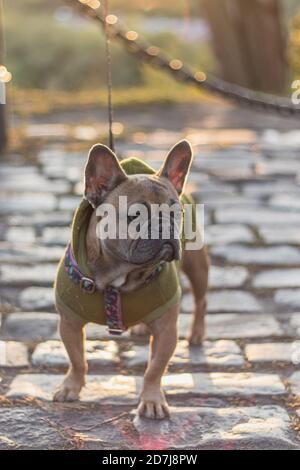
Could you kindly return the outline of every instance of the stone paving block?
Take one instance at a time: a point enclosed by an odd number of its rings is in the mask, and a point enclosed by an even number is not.
[[[54,308],[54,292],[53,288],[43,287],[28,287],[21,292],[19,296],[19,303],[21,308],[25,310],[31,310],[47,308]]]
[[[211,372],[213,373],[197,373],[193,374],[187,373],[167,375],[163,377],[162,384],[168,395],[173,396],[206,395],[226,397],[230,396],[237,396],[250,397],[254,395],[266,396],[271,395],[282,395],[286,393],[285,387],[279,377],[275,374],[239,373]],[[136,403],[142,386],[142,376],[100,375],[88,375],[87,384],[81,394],[81,401],[86,402],[95,402],[119,404],[125,404]],[[29,396],[44,400],[51,400],[53,391],[61,382],[63,376],[47,374],[20,374],[13,379],[6,395],[9,398],[23,398]]]
[[[282,158],[278,159],[272,158],[274,159],[264,159],[259,162],[259,171],[261,175],[265,175],[276,176],[276,175],[283,176],[293,176],[298,173],[299,173],[300,169],[300,162],[295,159]]]
[[[280,244],[284,243],[299,244],[300,242],[300,225],[294,225],[292,226],[277,225],[273,226],[272,225],[268,226],[260,226],[258,229],[260,235],[266,244]]]
[[[267,288],[290,287],[300,287],[300,269],[275,269],[273,270],[269,270],[261,272],[254,277],[253,282],[253,286],[259,288]]]
[[[222,290],[215,292],[210,292],[208,295],[208,312],[223,312],[242,311],[247,312],[256,311],[260,311],[261,307],[259,303],[256,299],[251,293],[243,291],[233,290]]]
[[[40,262],[58,262],[63,254],[64,252],[64,247],[60,246],[51,246],[47,247],[34,244],[30,245],[20,245],[17,247],[11,244],[4,244],[0,242],[0,260],[1,264],[9,263],[22,264],[32,264]]]
[[[209,245],[223,245],[231,243],[250,243],[255,241],[255,236],[248,227],[244,225],[234,224],[216,224],[205,227],[204,232],[205,243]]]
[[[71,187],[69,182],[61,179],[54,180],[50,180],[41,175],[33,173],[28,175],[25,179],[23,175],[19,174],[11,175],[7,175],[6,178],[1,181],[1,191],[9,191],[14,193],[19,192],[30,192],[53,193],[58,194],[67,193],[70,191]]]
[[[10,225],[23,227],[24,226],[49,227],[54,226],[54,227],[69,226],[71,222],[72,218],[72,211],[52,211],[47,213],[41,212],[36,212],[32,214],[18,215],[13,215],[8,218],[8,224]]]
[[[289,265],[298,265],[300,262],[300,249],[290,246],[259,247],[246,247],[239,245],[230,245],[228,246],[219,246],[211,247],[210,251],[212,255],[222,258],[232,263],[236,263],[250,265],[280,265],[284,266]]]
[[[204,407],[171,407],[171,420],[163,421],[153,421],[135,416],[134,425],[139,434],[142,447],[148,449],[217,449],[232,450],[237,449],[241,450],[250,449],[257,450],[298,448],[295,438],[290,430],[290,419],[285,409],[279,406],[265,405],[261,406],[216,408]]]
[[[77,196],[63,196],[65,197],[61,197],[58,202],[58,206],[59,210],[70,210],[72,211],[76,209],[80,202],[82,198]]]
[[[292,393],[298,397],[300,397],[300,370],[296,370],[298,371],[293,372],[289,378],[289,381],[288,379],[291,389]]]
[[[270,206],[271,206],[287,210],[287,211],[294,210],[299,210],[300,208],[300,203],[299,196],[299,192],[296,197],[295,194],[277,194],[271,197],[269,201]]]
[[[100,402],[103,404],[110,404],[114,405],[121,404],[136,404],[141,389],[142,381],[142,377],[113,375],[89,375],[87,378],[87,384],[81,393],[81,401],[86,402]],[[12,382],[6,396],[10,398],[22,398],[30,396],[51,402],[54,390],[62,383],[64,376],[60,375],[48,374],[21,374],[15,377]]]
[[[205,316],[206,328],[206,337],[209,339],[226,339],[247,338],[279,336],[283,336],[284,332],[280,324],[272,314],[255,314],[226,313],[222,314],[209,314]],[[179,317],[179,334],[180,338],[186,338],[189,328],[192,322],[192,314],[181,314]]]
[[[291,363],[296,363],[297,357],[298,355],[300,363],[300,342],[294,342],[292,343],[267,343],[249,344],[245,346],[245,353],[248,360],[255,363],[259,362],[263,363],[277,361]]]
[[[275,302],[295,308],[296,308],[300,307],[300,289],[280,289],[276,292],[275,293],[274,298]]]
[[[33,450],[38,449],[42,450],[51,449],[61,449],[66,448],[69,443],[67,437],[64,437],[48,420],[49,416],[45,411],[31,406],[26,406],[14,407],[10,406],[8,407],[1,407],[0,420],[0,450],[11,449],[28,449]]]
[[[239,266],[231,267],[227,267],[211,266],[209,276],[209,286],[212,288],[241,287],[244,284],[248,277],[248,271],[245,267]]]
[[[28,356],[28,350],[26,346],[22,343],[13,341],[0,341],[0,367],[24,367],[29,365]]]
[[[6,316],[2,326],[1,337],[5,339],[11,339],[19,341],[41,341],[55,337],[58,325],[58,315],[54,313],[47,313],[37,312],[33,313],[21,312],[19,313],[12,313]]]
[[[31,227],[10,227],[6,232],[5,236],[5,240],[9,242],[16,243],[34,243],[35,241],[35,230]]]
[[[242,193],[246,195],[260,197],[264,197],[283,192],[297,191],[297,187],[296,184],[290,181],[283,181],[275,179],[271,181],[254,182],[248,183],[243,184],[242,189]]]
[[[46,244],[47,245],[66,245],[70,239],[71,234],[71,230],[70,227],[48,227],[43,230],[43,231],[41,239],[42,243]]]
[[[18,195],[12,195],[7,199],[7,194],[2,192],[0,195],[0,214],[4,214],[19,213],[21,214],[26,213],[31,213],[37,211],[51,211],[55,209],[57,202],[56,198],[53,194],[39,193],[32,194],[26,193],[22,193]]]
[[[291,315],[290,320],[290,325],[293,332],[299,337],[300,337],[300,315],[299,313],[295,313]]]
[[[12,286],[13,285],[27,284],[52,285],[54,281],[57,268],[57,264],[39,264],[31,266],[18,266],[17,268],[13,265],[2,265],[0,268],[0,283]]]
[[[31,361],[34,366],[53,367],[67,367],[69,364],[69,359],[63,344],[61,341],[53,340],[47,341],[37,345],[32,355]],[[87,340],[85,343],[86,358],[90,367],[113,366],[118,364],[118,349],[116,344],[113,340],[104,342],[98,341],[93,341]]]
[[[178,342],[174,355],[171,359],[170,364],[181,365],[181,366],[186,365],[201,366],[205,365],[224,366],[242,366],[244,362],[243,356],[240,347],[233,341],[228,340],[210,341],[205,341],[202,347],[195,346],[189,347],[187,340],[182,340]],[[132,345],[132,348],[128,351],[124,352],[122,356],[125,360],[125,362],[128,367],[139,366],[144,366],[148,363],[149,351],[148,345]]]
[[[21,165],[5,164],[1,163],[0,166],[0,174],[3,180],[7,177],[15,176],[17,175],[21,177],[33,176],[38,174],[38,169],[36,166],[28,165]]]
[[[260,141],[262,145],[264,144],[271,145],[276,147],[280,146],[284,146],[284,149],[288,150],[288,148],[300,145],[300,134],[298,129],[294,129],[283,132],[281,130],[271,129],[265,129],[260,137]]]
[[[229,208],[225,211],[221,209],[216,210],[215,216],[217,223],[233,223],[253,225],[268,224],[278,224],[278,220],[283,225],[299,224],[299,218],[300,214],[296,212],[288,212],[285,210],[278,210],[267,208],[257,208],[259,207],[251,209],[247,208],[247,211],[243,208]]]
[[[253,206],[257,206],[261,204],[261,202],[253,196],[246,196],[238,194],[225,194],[220,196],[212,194],[206,196],[201,198],[201,202],[209,209],[217,209],[223,208],[224,210],[228,208],[237,207],[243,207],[253,209]]]

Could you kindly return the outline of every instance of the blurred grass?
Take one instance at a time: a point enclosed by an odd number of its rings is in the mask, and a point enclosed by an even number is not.
[[[76,92],[68,91],[47,90],[37,89],[22,89],[14,87],[10,84],[7,88],[8,96],[8,102],[12,113],[21,117],[27,117],[33,115],[41,115],[63,110],[68,110],[86,107],[105,107],[107,104],[107,91],[105,87],[101,87],[97,90],[80,90]],[[155,78],[152,84],[147,84],[139,86],[126,88],[118,88],[113,90],[113,102],[115,108],[122,107],[147,106],[153,104],[190,103],[200,102],[204,100],[211,99],[211,95],[190,85],[185,85],[177,83],[174,84],[174,80],[166,76],[162,72],[152,71],[149,73]]]
[[[105,54],[104,38],[101,29],[89,21],[72,14],[69,9],[70,21],[62,22],[57,19],[57,7],[64,5],[63,1],[46,1],[41,2],[37,0],[10,0],[5,2],[5,21],[6,53],[5,64],[13,76],[13,83],[16,88],[41,89],[64,91],[78,91],[102,88],[106,83]],[[215,67],[215,61],[209,46],[206,42],[194,43],[188,43],[176,30],[154,34],[148,33],[147,39],[160,47],[172,57],[179,58],[187,62],[196,68],[203,68],[211,72]],[[134,89],[138,86],[149,88],[155,76],[135,58],[130,55],[120,44],[114,41],[112,45],[112,74],[114,87],[122,89],[129,88]],[[128,17],[134,24],[137,30],[143,33],[143,15],[136,13]],[[178,9],[169,4],[168,9],[174,13]],[[177,88],[172,92],[167,92],[168,97],[177,94]],[[126,11],[132,11],[133,5],[127,4]],[[141,4],[152,3],[144,1],[135,1]],[[168,87],[173,86],[174,82],[168,81]],[[115,11],[112,2],[111,11]],[[163,10],[159,7],[157,12]],[[119,92],[122,97],[124,92]],[[184,2],[180,1],[181,7]]]

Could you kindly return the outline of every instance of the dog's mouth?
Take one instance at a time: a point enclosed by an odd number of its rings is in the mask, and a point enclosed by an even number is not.
[[[178,260],[180,258],[179,253],[179,247],[174,243],[170,241],[166,242],[165,242],[160,252],[160,257],[161,255],[162,259],[169,262],[174,260]]]
[[[140,240],[133,244],[132,244],[129,255],[129,259],[128,259],[130,263],[139,265],[150,264],[154,262],[163,261],[171,262],[171,261],[180,259],[181,249],[179,240],[171,240],[163,241],[161,240],[156,243],[149,243],[149,241]]]

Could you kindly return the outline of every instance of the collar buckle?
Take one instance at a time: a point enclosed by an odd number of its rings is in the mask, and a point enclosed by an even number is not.
[[[80,289],[89,294],[93,294],[95,291],[95,283],[92,279],[83,276],[80,280]]]
[[[112,328],[108,327],[107,330],[110,334],[115,335],[122,335],[122,334],[125,330],[126,329],[120,328]]]

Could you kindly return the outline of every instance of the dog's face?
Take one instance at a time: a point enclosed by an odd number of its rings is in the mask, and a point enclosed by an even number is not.
[[[125,174],[116,157],[106,146],[98,144],[91,148],[85,170],[85,196],[95,209],[108,204],[114,208],[119,223],[125,224],[129,231],[128,236],[124,238],[120,237],[117,231],[117,237],[107,237],[101,240],[101,249],[119,260],[133,265],[151,265],[163,260],[168,261],[180,258],[181,246],[178,234],[181,230],[182,214],[179,200],[190,166],[192,158],[192,151],[190,145],[187,141],[181,141],[171,149],[159,171],[152,175],[135,175],[129,176]],[[156,211],[157,205],[167,208],[172,207],[172,213]],[[127,205],[120,204],[120,196],[127,196]],[[134,235],[130,228],[136,230]]]

